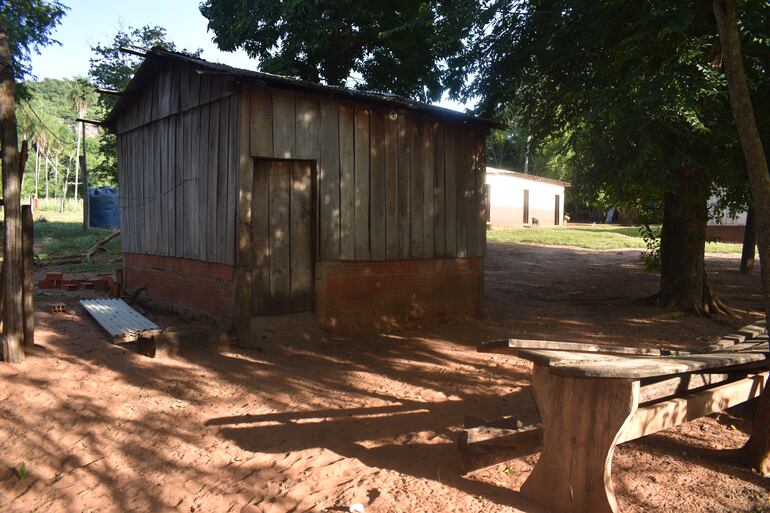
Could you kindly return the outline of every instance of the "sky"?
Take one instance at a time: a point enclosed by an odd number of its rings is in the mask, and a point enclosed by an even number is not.
[[[48,78],[69,78],[75,76],[87,76],[91,54],[90,47],[98,43],[109,43],[120,28],[160,25],[166,29],[168,38],[180,49],[203,49],[202,57],[207,60],[218,62],[241,68],[258,69],[257,61],[249,58],[242,49],[232,53],[220,51],[213,42],[213,34],[207,30],[207,20],[199,13],[199,0],[61,0],[69,9],[52,36],[62,44],[42,48],[40,55],[33,55],[31,61],[33,74],[39,79]],[[444,107],[463,111],[466,106],[445,99],[437,104]]]

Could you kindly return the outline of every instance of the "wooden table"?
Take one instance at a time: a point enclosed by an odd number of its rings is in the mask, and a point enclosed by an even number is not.
[[[540,459],[521,489],[523,496],[556,512],[613,513],[618,511],[611,476],[611,460],[617,444],[663,430],[714,412],[720,411],[758,396],[767,382],[768,372],[762,370],[770,356],[765,346],[763,351],[754,351],[676,356],[640,356],[634,357],[546,350],[520,350],[517,355],[534,363],[532,385],[543,428],[543,444]],[[700,375],[699,387],[691,391],[692,378]],[[708,378],[712,374],[718,376],[716,387],[710,384]]]

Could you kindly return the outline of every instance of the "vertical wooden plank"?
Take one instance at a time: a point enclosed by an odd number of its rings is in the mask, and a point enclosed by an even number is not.
[[[467,139],[468,133],[461,127],[457,127],[458,137],[457,141],[458,145],[457,194],[457,241],[457,257],[467,257],[468,251],[467,202],[468,204],[467,189],[468,177],[470,173],[470,162],[472,157],[468,149]]]
[[[174,114],[168,120],[167,129],[167,188],[164,192],[164,202],[166,210],[168,256],[176,257],[176,208],[175,204],[176,194],[176,130],[178,114]]]
[[[243,94],[249,95],[251,99],[250,106],[250,150],[252,156],[261,157],[273,157],[273,110],[271,90],[264,87],[244,89]]]
[[[250,103],[251,95],[244,89],[238,96],[238,107],[239,111],[237,136],[238,140],[238,167],[237,196],[238,200],[237,219],[238,232],[237,236],[238,246],[236,264],[235,289],[236,318],[234,324],[238,337],[245,337],[249,332],[252,307],[252,269],[255,264],[252,251],[251,235],[252,213],[252,192],[254,176],[254,161],[250,154]]]
[[[476,251],[478,247],[478,204],[476,190],[476,171],[478,163],[477,147],[476,142],[476,131],[469,131],[466,137],[467,152],[469,156],[467,182],[466,183],[466,211],[465,211],[468,242],[467,251],[467,256],[476,256]]]
[[[197,203],[196,171],[198,159],[199,137],[199,120],[200,114],[199,109],[189,110],[185,124],[185,157],[186,157],[184,205],[185,239],[185,258],[195,258],[195,253],[197,249],[197,242],[196,235],[194,231],[197,214],[195,207]]]
[[[485,147],[486,134],[482,133],[477,133],[476,138],[476,170],[475,174],[476,184],[477,219],[476,252],[476,256],[484,256],[486,252],[486,223],[488,208],[487,189],[485,183],[486,172],[485,159],[486,152]]]
[[[398,222],[399,244],[399,254],[401,258],[410,258],[412,250],[411,241],[411,216],[410,212],[411,196],[410,190],[411,176],[411,131],[412,121],[410,115],[402,109],[398,114],[397,143],[397,152],[398,160],[397,164],[398,184]]]
[[[320,260],[336,260],[340,258],[340,155],[338,109],[336,102],[328,98],[322,98],[320,102],[320,153],[318,175],[319,187],[319,236]]]
[[[381,110],[372,110],[370,114],[370,203],[371,207],[370,220],[370,237],[371,259],[376,260],[386,259],[386,189],[385,118],[386,114]]]
[[[172,115],[179,113],[181,109],[180,99],[181,91],[181,83],[180,76],[181,64],[177,62],[173,62],[171,71],[170,86],[169,109],[169,114]]]
[[[281,312],[290,309],[291,301],[290,232],[291,234],[290,213],[291,163],[277,160],[272,162],[269,175],[269,217],[270,237],[269,241],[270,251],[269,261],[270,265],[270,300],[269,311],[274,312]]]
[[[206,184],[205,201],[202,205],[205,209],[203,216],[206,224],[205,253],[205,261],[217,261],[218,242],[217,235],[219,218],[217,214],[218,184],[220,180],[219,163],[219,133],[220,101],[215,101],[210,104],[208,123],[208,141],[201,145],[206,149],[204,155],[208,157],[205,172],[205,179],[201,182]]]
[[[251,199],[251,236],[252,256],[249,260],[251,305],[250,313],[255,316],[267,314],[270,297],[270,238],[269,185],[271,166],[271,161],[265,160],[255,160]]]
[[[142,184],[140,200],[142,206],[140,220],[143,237],[142,253],[153,254],[152,233],[155,225],[150,223],[152,216],[152,177],[155,172],[153,158],[153,140],[151,132],[152,125],[148,123],[142,126],[139,130],[141,131],[143,140],[143,163],[141,171],[142,179]]]
[[[219,106],[219,120],[217,132],[218,144],[218,158],[217,171],[215,179],[216,203],[212,230],[215,234],[214,251],[214,262],[226,263],[229,251],[227,245],[227,224],[228,220],[227,213],[228,170],[230,158],[228,153],[229,141],[229,99],[226,98],[217,102]]]
[[[370,193],[369,186],[370,179],[369,142],[370,138],[369,129],[369,110],[361,106],[355,106],[354,172],[355,206],[354,212],[355,254],[355,260],[368,260],[370,256],[370,228],[369,224],[370,204]]]
[[[448,257],[457,257],[457,201],[458,153],[458,144],[457,129],[455,125],[451,124],[445,124],[445,146],[444,150],[445,160],[445,215],[446,229],[445,233],[446,253]]]
[[[175,241],[176,257],[184,257],[186,241],[185,236],[185,213],[184,206],[186,186],[187,160],[185,152],[185,129],[186,121],[189,116],[189,112],[185,112],[176,117],[175,164],[175,188],[174,192],[175,204]]]
[[[232,265],[236,260],[236,235],[238,219],[236,214],[237,210],[238,194],[238,183],[239,135],[238,131],[239,123],[239,113],[240,99],[238,95],[234,95],[229,98],[228,137],[228,154],[229,156],[227,177],[228,175],[227,198],[227,213],[225,221],[226,237],[226,256],[225,263]]]
[[[411,251],[411,258],[421,258],[425,257],[424,248],[424,198],[425,176],[423,152],[424,154],[423,138],[421,133],[422,123],[420,117],[414,117],[411,122],[409,136],[410,140],[411,152],[410,195]]]
[[[433,136],[433,122],[428,118],[421,119],[420,128],[422,159],[422,173],[424,177],[423,192],[423,258],[433,258],[435,251],[435,243],[434,226],[435,222],[434,191],[434,159]]]
[[[311,236],[313,232],[312,199],[312,187],[311,164],[306,161],[302,162],[294,161],[291,166],[290,217],[290,239],[291,309],[295,311],[306,311],[312,309],[313,297],[312,292],[313,270],[313,246]]]
[[[320,109],[318,96],[313,96],[301,94],[295,95],[295,110],[296,114],[295,127],[296,138],[294,158],[301,159],[319,160],[319,149],[320,139],[319,137]]]
[[[354,136],[354,109],[352,105],[340,104],[338,113],[339,121],[340,177],[340,260],[355,260],[355,184],[354,173],[355,169]]]
[[[390,112],[396,111],[385,112],[384,123],[384,136],[383,151],[385,159],[385,197],[386,255],[387,259],[397,259],[399,255],[398,210],[399,206],[398,185],[398,119],[391,117]]]
[[[153,180],[153,190],[151,194],[152,200],[154,218],[156,222],[153,228],[155,243],[155,254],[160,255],[164,255],[164,246],[162,230],[163,217],[162,206],[162,192],[163,188],[162,183],[163,173],[165,172],[163,157],[162,121],[155,121],[153,125],[154,153],[155,170]]]
[[[207,210],[208,184],[207,179],[209,171],[208,167],[209,163],[208,158],[210,151],[208,147],[209,141],[209,134],[210,104],[205,104],[193,111],[198,118],[197,129],[194,135],[198,137],[197,143],[194,147],[194,152],[197,158],[196,167],[194,165],[196,193],[197,202],[194,203],[194,211],[193,228],[195,236],[195,259],[206,260],[206,248],[208,232],[206,210]],[[208,95],[207,85],[210,79],[205,75],[202,84],[202,100],[204,91]]]
[[[273,116],[273,155],[278,158],[293,158],[295,151],[295,112],[294,97],[293,92],[276,89],[272,90]]]
[[[445,133],[443,124],[434,122],[434,204],[434,227],[435,255],[438,257],[446,257],[446,217],[445,194]]]
[[[167,256],[169,250],[168,243],[169,228],[167,223],[166,200],[166,196],[165,191],[169,189],[168,178],[169,173],[168,166],[168,117],[165,117],[158,122],[159,130],[158,135],[159,139],[158,143],[160,150],[160,165],[159,169],[160,173],[160,187],[156,192],[157,196],[158,208],[160,212],[159,225],[160,229],[159,248],[160,255]]]

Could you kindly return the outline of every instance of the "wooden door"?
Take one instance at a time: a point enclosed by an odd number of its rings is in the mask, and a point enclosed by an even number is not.
[[[555,198],[555,210],[554,225],[559,227],[560,223],[560,195],[556,193]]]
[[[312,163],[307,161],[275,160],[260,160],[255,161],[252,203],[252,245],[253,251],[251,312],[253,316],[299,312],[313,310],[314,231]]]

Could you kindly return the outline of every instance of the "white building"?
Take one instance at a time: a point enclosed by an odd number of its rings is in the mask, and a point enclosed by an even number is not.
[[[488,189],[490,209],[490,216],[489,221],[492,226],[531,226],[535,224],[541,226],[558,226],[563,224],[564,214],[564,192],[569,183],[557,180],[490,167],[486,167],[486,182]]]

